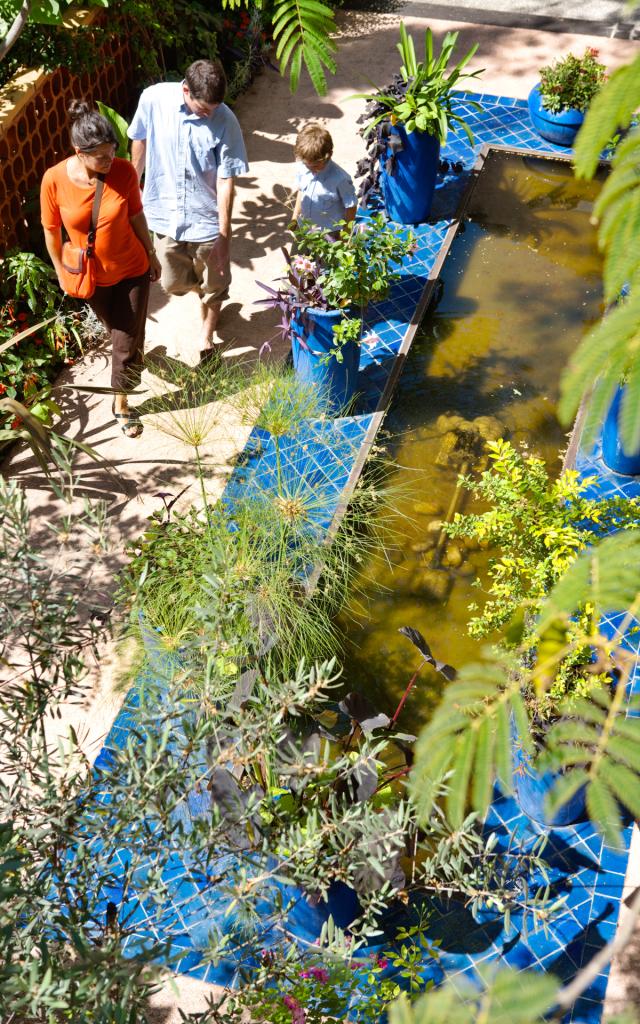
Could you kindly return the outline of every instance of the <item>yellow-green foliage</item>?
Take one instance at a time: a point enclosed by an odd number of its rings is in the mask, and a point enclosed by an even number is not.
[[[535,456],[520,453],[507,441],[500,439],[488,444],[492,467],[479,477],[462,477],[463,485],[490,506],[486,512],[470,515],[458,514],[446,531],[453,536],[473,536],[495,548],[497,553],[489,565],[490,582],[488,597],[480,614],[471,620],[469,628],[471,635],[480,637],[506,624],[518,609],[524,607],[534,616],[537,612],[541,601],[575,559],[576,555],[593,542],[594,531],[607,533],[614,529],[627,529],[640,521],[640,503],[617,498],[587,499],[585,492],[594,482],[593,478],[580,479],[575,470],[564,470],[556,480],[550,479],[543,461]]]

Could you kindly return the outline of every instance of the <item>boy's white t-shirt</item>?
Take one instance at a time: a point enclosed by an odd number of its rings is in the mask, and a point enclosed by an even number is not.
[[[339,221],[344,219],[346,209],[357,206],[357,199],[355,189],[350,174],[330,159],[320,172],[310,171],[301,161],[297,164],[295,187],[301,194],[301,218],[310,221],[315,225],[327,230],[332,230]]]

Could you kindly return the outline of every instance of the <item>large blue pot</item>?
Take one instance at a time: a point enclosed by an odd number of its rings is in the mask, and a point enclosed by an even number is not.
[[[622,399],[624,393],[624,389],[621,385],[616,391],[603,423],[602,440],[602,457],[605,464],[608,468],[619,474],[633,476],[640,474],[640,452],[633,454],[627,454],[623,448],[619,430],[619,416]]]
[[[308,308],[304,312],[296,314],[292,320],[291,327],[293,364],[298,375],[306,382],[316,384],[327,399],[329,411],[337,414],[343,411],[355,395],[357,383],[360,355],[360,343],[354,340],[342,346],[342,362],[334,356],[333,327],[339,323],[345,314],[342,310],[324,311]]]
[[[585,118],[585,112],[572,108],[565,108],[558,113],[554,113],[546,109],[542,104],[538,83],[531,91],[528,98],[528,103],[530,118],[537,132],[545,139],[557,145],[569,148],[573,146],[577,134]]]
[[[415,130],[408,134],[401,125],[391,126],[390,133],[400,137],[403,148],[396,153],[394,173],[389,175],[384,167],[386,159],[391,153],[390,148],[381,159],[381,184],[385,205],[389,218],[393,221],[405,224],[419,224],[427,220],[432,205],[436,182],[440,150],[440,140],[435,136]]]
[[[564,827],[582,820],[586,817],[586,795],[584,786],[577,790],[573,797],[558,810],[554,816],[550,817],[545,808],[546,797],[554,787],[560,774],[553,771],[539,772],[533,765],[531,759],[519,742],[516,728],[512,723],[512,733],[513,781],[516,800],[524,814],[537,823],[553,828]]]

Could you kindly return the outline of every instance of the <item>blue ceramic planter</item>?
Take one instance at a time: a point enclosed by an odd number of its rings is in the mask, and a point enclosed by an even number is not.
[[[512,722],[512,732],[513,780],[516,800],[524,814],[537,823],[554,828],[565,827],[584,819],[586,815],[585,788],[581,787],[568,802],[559,809],[554,816],[550,817],[545,808],[546,797],[554,787],[559,776],[558,772],[548,771],[541,773],[535,769],[528,754],[522,749],[515,726]]]
[[[630,476],[640,475],[640,452],[633,454],[628,454],[624,451],[619,431],[619,416],[622,399],[625,390],[621,385],[617,390],[611,403],[603,424],[602,441],[602,457],[605,464],[608,468],[617,473]]]
[[[344,316],[344,310],[323,311],[307,308],[304,313],[295,316],[292,321],[292,354],[295,371],[306,382],[316,384],[326,395],[330,411],[336,414],[342,412],[355,395],[357,382],[360,356],[360,346],[358,341],[350,341],[342,347],[342,362],[338,361],[334,355],[328,355],[335,351],[333,344],[333,326],[338,324]]]
[[[585,112],[572,108],[566,108],[556,114],[543,107],[538,84],[529,93],[528,104],[530,117],[535,129],[544,139],[560,146],[569,148],[573,146],[577,134],[584,120]]]
[[[419,224],[427,220],[432,205],[436,182],[440,150],[440,139],[425,132],[414,131],[408,134],[402,126],[391,126],[391,134],[399,135],[403,147],[396,155],[394,173],[389,175],[384,168],[386,155],[381,158],[381,184],[385,205],[389,218],[393,221],[405,224]]]

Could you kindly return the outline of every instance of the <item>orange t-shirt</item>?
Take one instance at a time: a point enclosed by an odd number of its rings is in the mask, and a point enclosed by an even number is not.
[[[96,263],[96,282],[98,286],[113,285],[125,279],[142,275],[149,267],[149,260],[144,247],[131,227],[130,218],[142,211],[142,201],[136,172],[128,160],[115,158],[105,181],[99,212],[94,251]],[[41,187],[41,221],[44,228],[52,232],[64,226],[72,245],[86,247],[95,193],[95,189],[83,189],[72,182],[67,173],[67,160],[63,160],[45,172]]]

